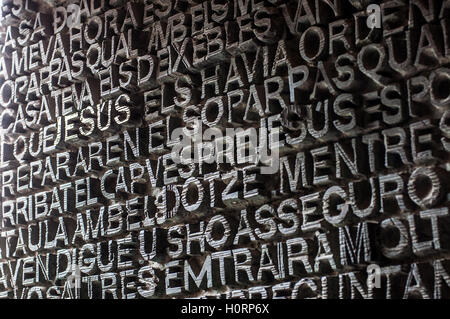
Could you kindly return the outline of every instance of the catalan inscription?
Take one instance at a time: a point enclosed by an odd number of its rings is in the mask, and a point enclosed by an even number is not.
[[[0,196],[1,200],[0,265],[0,297],[25,299],[96,298],[294,298],[450,298],[450,1],[418,0],[79,0],[75,1],[3,0],[0,9]]]

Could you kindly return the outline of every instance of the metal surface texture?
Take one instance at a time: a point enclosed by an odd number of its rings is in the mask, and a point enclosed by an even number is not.
[[[213,299],[266,298],[394,298],[448,298],[450,290],[450,34],[450,1],[426,0],[91,0],[65,1],[2,0],[0,8],[0,172],[1,176],[0,289],[1,298],[125,298],[209,298]]]

